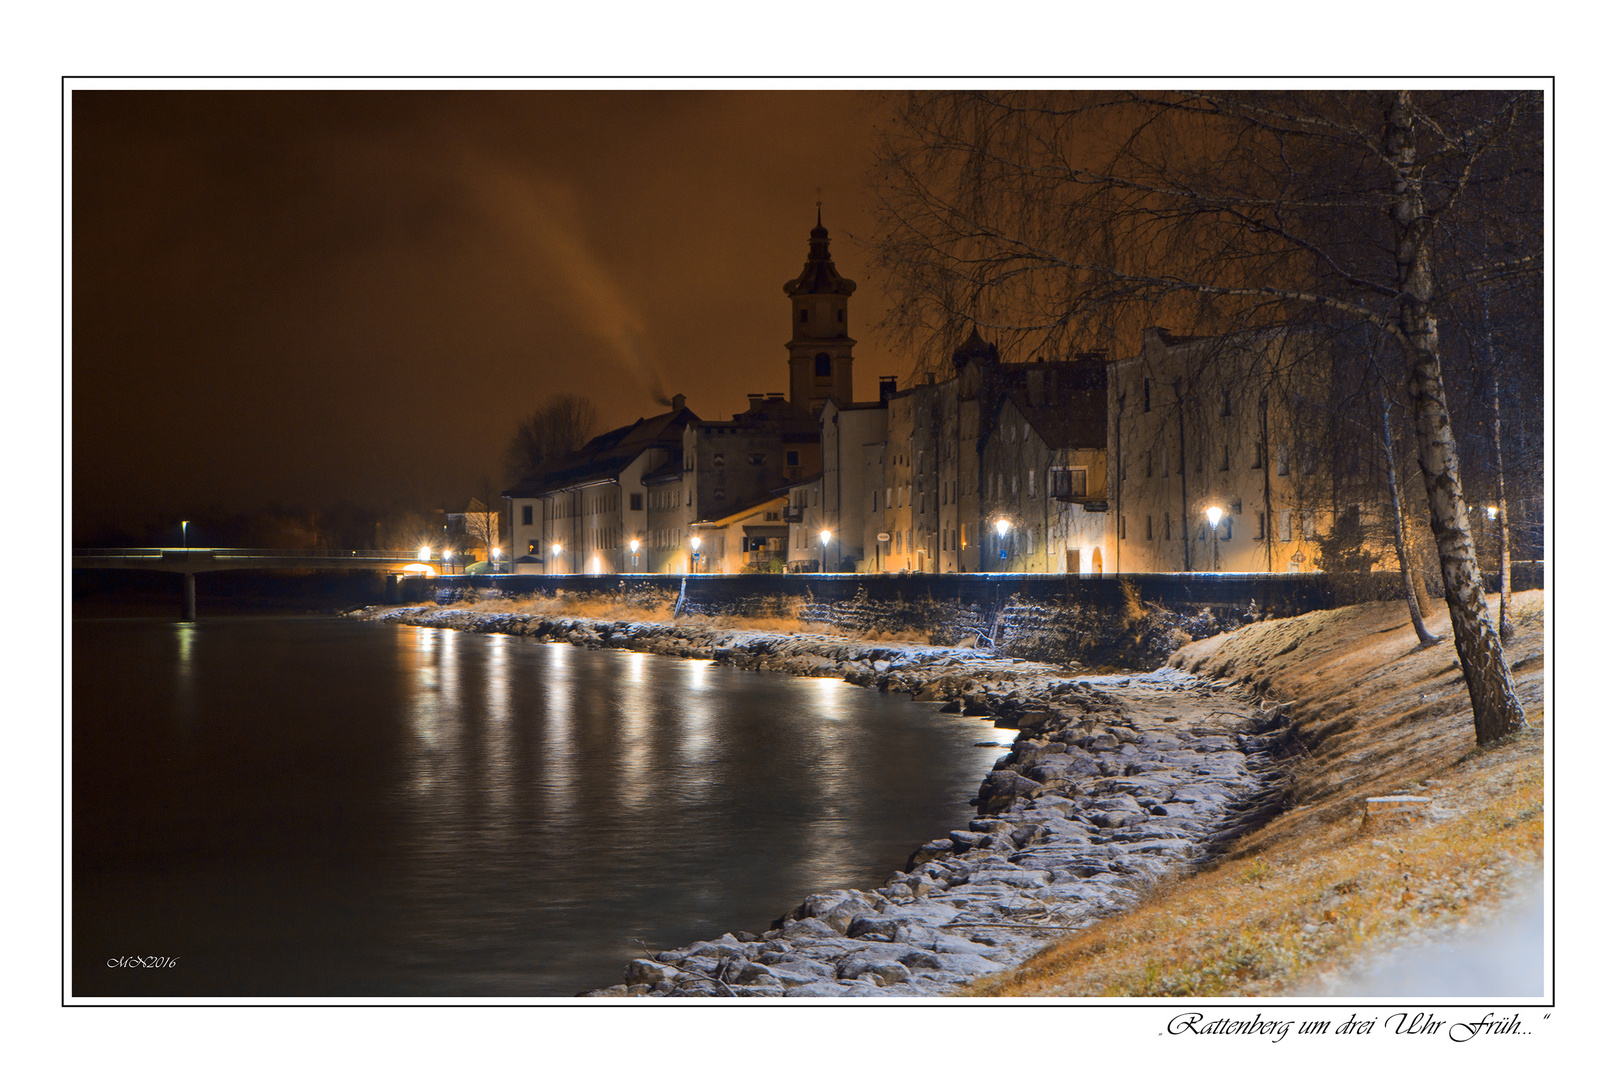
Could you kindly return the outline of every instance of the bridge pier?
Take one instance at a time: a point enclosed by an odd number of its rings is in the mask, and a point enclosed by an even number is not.
[[[189,622],[196,622],[196,614],[195,574],[186,573],[181,575],[183,580],[182,593],[182,621]]]

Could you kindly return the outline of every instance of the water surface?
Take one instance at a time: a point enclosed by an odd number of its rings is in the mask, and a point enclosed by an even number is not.
[[[974,744],[1007,737],[984,722],[829,679],[806,679],[618,650],[589,650],[528,639],[310,617],[220,617],[184,624],[156,618],[80,618],[72,625],[73,993],[77,995],[389,996],[566,995],[615,982],[629,957],[740,929],[758,932],[810,891],[879,885],[922,842],[964,824],[980,780],[1001,750]],[[109,958],[134,955],[174,957],[172,969],[108,968]]]

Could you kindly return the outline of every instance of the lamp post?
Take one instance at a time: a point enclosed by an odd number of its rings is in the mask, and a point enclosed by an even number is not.
[[[442,565],[445,569],[444,572],[448,573],[449,569],[452,565],[453,553],[452,549],[446,547],[442,552]]]
[[[824,573],[828,572],[827,567],[827,548],[832,535],[830,530],[824,529],[820,531],[819,537],[822,548],[822,556],[820,566],[820,570]]]
[[[187,532],[187,528],[190,523],[186,520],[182,520],[182,528],[183,546],[189,553],[189,545]]]
[[[637,571],[638,564],[639,540],[632,538],[629,543],[632,559],[631,567],[633,573]]]
[[[553,542],[551,546],[551,551],[553,560],[553,564],[550,571],[553,575],[559,572],[556,567],[556,561],[559,557],[562,549],[561,544],[557,542]]]
[[[690,540],[692,552],[692,573],[700,572],[698,568],[701,560],[700,549],[702,542],[701,537],[693,535]]]
[[[491,562],[492,566],[491,573],[500,573],[500,550],[497,546],[490,549]]]
[[[1212,572],[1218,572],[1218,536],[1217,529],[1224,515],[1224,509],[1217,505],[1210,505],[1206,511],[1206,516],[1210,526],[1212,542]]]
[[[1011,523],[1004,517],[996,521],[995,526],[1000,545],[999,552],[1003,573],[1006,568],[1007,553],[1006,546],[1006,537]]]

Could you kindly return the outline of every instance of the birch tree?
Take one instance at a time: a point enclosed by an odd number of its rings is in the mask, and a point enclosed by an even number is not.
[[[1538,290],[1541,270],[1541,98],[1538,92],[1104,92],[918,93],[899,98],[874,177],[883,229],[873,246],[896,303],[884,329],[933,356],[973,325],[994,332],[1004,349],[1022,342],[1055,356],[1082,347],[1134,352],[1131,336],[1150,324],[1204,333],[1301,322],[1371,326],[1397,347],[1455,643],[1481,745],[1507,736],[1524,724],[1497,633],[1488,618],[1442,375],[1443,317],[1459,295],[1515,281]]]

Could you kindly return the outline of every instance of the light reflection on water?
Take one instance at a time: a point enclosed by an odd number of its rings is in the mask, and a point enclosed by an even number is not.
[[[613,981],[643,939],[656,950],[732,930],[759,930],[812,890],[877,886],[920,843],[963,825],[983,773],[999,754],[989,724],[828,679],[796,679],[697,661],[431,629],[373,626],[318,619],[205,620],[182,634],[167,623],[74,624],[75,993],[204,995],[568,994]],[[95,964],[99,953],[184,953],[187,962],[162,980],[137,981]],[[134,721],[109,702],[109,686],[147,704]]]

